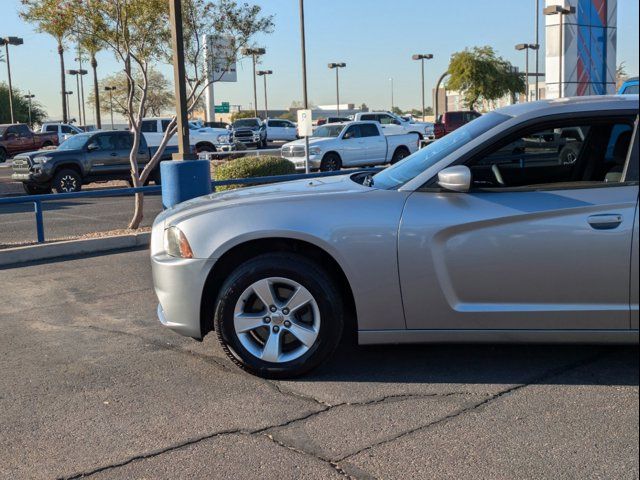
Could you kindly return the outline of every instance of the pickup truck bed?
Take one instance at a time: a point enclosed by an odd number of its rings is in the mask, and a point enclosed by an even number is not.
[[[6,124],[0,126],[0,164],[17,154],[37,150],[46,147],[58,145],[58,135],[55,133],[33,133],[26,124]]]

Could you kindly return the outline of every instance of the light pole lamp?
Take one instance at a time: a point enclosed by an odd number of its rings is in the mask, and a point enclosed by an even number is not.
[[[342,62],[329,63],[328,66],[329,69],[335,69],[336,75],[336,100],[337,116],[340,117],[340,108],[339,85],[339,69],[346,67],[346,63]]]
[[[116,89],[116,86],[106,86],[105,85],[104,90],[109,92],[110,108],[111,128],[113,131],[114,129],[113,106],[113,91],[117,90]]]
[[[30,93],[30,90],[27,95],[23,95],[24,98],[27,99],[28,103],[28,113],[29,125],[32,126],[32,100],[35,96],[36,95]]]
[[[273,74],[273,70],[261,70],[257,72],[258,77],[259,76],[263,76],[264,88],[264,96],[265,108],[264,115],[266,121],[268,118],[268,108],[267,87],[267,76]]]
[[[520,43],[515,46],[516,50],[520,51],[525,50],[525,85],[526,83],[525,99],[527,102],[530,100],[529,89],[529,50],[539,50],[539,44],[534,44]]]
[[[266,49],[262,48],[243,48],[242,53],[243,55],[252,57],[253,71],[253,78],[254,100],[254,111],[255,117],[258,117],[257,108],[257,96],[256,73],[256,59],[257,57],[266,53]]]
[[[13,101],[12,94],[13,96],[11,73],[10,66],[9,45],[18,46],[23,44],[24,42],[22,38],[13,36],[9,36],[1,39],[1,43],[5,46],[7,70],[8,74],[9,101],[11,123],[15,123],[13,105]]]
[[[559,60],[558,89],[558,96],[560,99],[563,95],[562,81],[563,79],[562,75],[563,51],[564,48],[563,43],[563,17],[566,15],[575,13],[575,7],[572,6],[568,8],[562,5],[550,5],[545,7],[543,11],[544,15],[548,16],[555,15],[559,15],[559,51],[558,56]]]
[[[424,122],[425,112],[426,114],[425,107],[425,97],[424,74],[424,60],[428,60],[433,59],[433,54],[415,54],[411,56],[413,60],[421,60],[421,88],[422,110],[422,119]]]
[[[86,70],[77,69],[70,69],[65,71],[69,75],[75,76],[76,78],[77,89],[76,92],[78,92],[77,98],[78,108],[78,114],[80,124],[86,123],[86,119],[84,119],[83,113],[83,109],[81,105],[80,84],[80,77],[88,73]]]

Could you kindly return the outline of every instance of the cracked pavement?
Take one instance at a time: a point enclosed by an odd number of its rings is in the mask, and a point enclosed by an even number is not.
[[[201,343],[180,336],[162,327],[155,317],[156,300],[152,290],[146,251],[132,251],[0,270],[0,368],[0,478],[358,478],[638,478],[638,347],[588,346],[505,346],[477,345],[341,347],[330,362],[308,376],[293,381],[268,381],[247,375],[229,363],[211,335]]]

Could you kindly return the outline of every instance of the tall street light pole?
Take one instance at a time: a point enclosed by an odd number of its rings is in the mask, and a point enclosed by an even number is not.
[[[80,84],[80,79],[81,75],[88,73],[86,70],[79,70],[71,69],[66,71],[67,75],[71,75],[76,77],[77,90],[75,91],[79,94],[77,95],[78,111],[78,119],[79,117],[78,123],[81,124],[87,123],[83,119],[83,109],[81,105]]]
[[[29,126],[32,126],[32,99],[36,96],[29,91],[27,95],[24,95],[24,98],[26,98],[28,102],[28,112]]]
[[[267,88],[267,76],[272,74],[274,72],[271,70],[261,70],[257,72],[258,77],[259,76],[263,76],[264,88],[264,99],[265,109],[264,114],[265,120],[268,119],[268,109]]]
[[[559,61],[559,74],[558,78],[559,82],[558,87],[558,97],[562,98],[564,94],[563,83],[563,58],[564,54],[563,35],[563,19],[565,15],[571,14],[575,13],[575,7],[566,8],[561,5],[552,5],[545,7],[543,13],[548,16],[553,15],[559,15],[559,51],[558,55]]]
[[[306,64],[306,50],[305,31],[304,8],[304,0],[299,0],[299,12],[301,36],[302,64],[303,88],[303,97],[304,109],[308,111],[307,79]],[[308,136],[305,135],[305,172],[310,173],[309,162],[309,141]]]
[[[1,43],[5,46],[7,70],[8,74],[9,101],[11,123],[15,123],[14,115],[13,102],[13,98],[12,83],[10,66],[9,45],[18,46],[23,44],[23,39],[19,37],[10,36],[1,39]]]
[[[393,78],[389,78],[390,83],[391,87],[391,112],[393,112],[394,106],[394,82]]]
[[[539,44],[530,44],[523,43],[515,45],[515,49],[519,51],[525,50],[525,78],[526,88],[525,97],[525,101],[530,102],[531,98],[529,91],[529,50],[535,50],[536,52],[539,48]],[[537,74],[536,76],[536,83],[537,81]],[[537,86],[536,91],[537,93]]]
[[[111,125],[111,129],[114,130],[113,106],[113,91],[116,90],[116,86],[105,86],[104,89],[109,92],[110,108]]]
[[[429,60],[433,58],[433,54],[415,54],[411,56],[413,60],[421,60],[421,88],[422,110],[422,120],[423,122],[426,113],[425,108],[425,99],[424,64],[424,60]]]
[[[82,69],[82,53],[79,44],[78,47],[78,57],[75,59],[78,63],[78,70],[80,77],[80,93],[82,109],[82,124],[87,125],[85,104],[84,91],[84,83],[83,76],[89,73],[88,71]]]
[[[245,48],[241,51],[243,55],[252,56],[253,74],[253,78],[254,100],[254,111],[255,117],[258,117],[257,94],[256,63],[257,57],[266,53],[266,50],[263,48]]]
[[[339,118],[340,114],[340,108],[339,85],[339,69],[342,68],[346,67],[346,63],[342,62],[338,63],[329,63],[328,66],[329,69],[335,69],[336,75],[336,101],[337,115]]]
[[[69,96],[73,94],[73,91],[65,91],[64,94],[65,94],[66,106],[66,117],[68,122],[71,123],[72,120],[70,114],[69,101],[70,103]]]
[[[539,100],[539,44],[539,17],[540,13],[539,4],[539,0],[535,0],[535,44],[537,47],[535,51],[535,74],[536,72],[535,81],[535,101]]]
[[[178,142],[178,154],[173,155],[173,160],[186,160],[194,158],[190,151],[189,131],[187,115],[187,95],[185,81],[184,47],[183,38],[182,5],[181,0],[170,0],[170,13],[171,43],[173,51],[174,83],[176,102],[177,130]]]

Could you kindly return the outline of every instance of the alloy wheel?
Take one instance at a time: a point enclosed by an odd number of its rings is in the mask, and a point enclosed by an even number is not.
[[[234,330],[242,346],[255,357],[264,361],[274,363],[283,363],[298,359],[310,350],[317,340],[320,328],[320,312],[317,302],[309,291],[299,283],[290,279],[279,277],[269,277],[255,282],[248,287],[237,300],[234,311]]]

